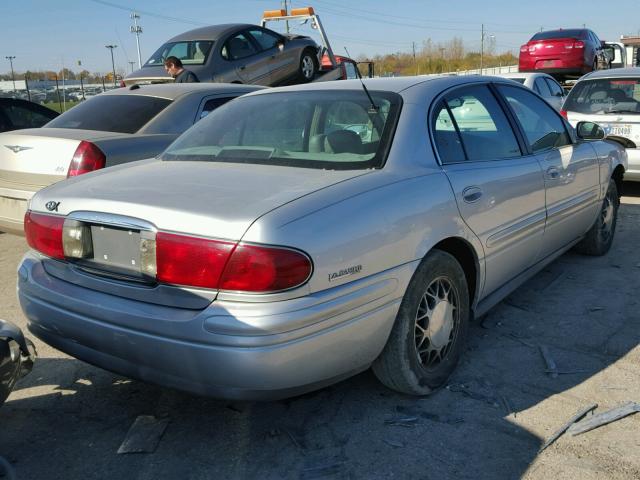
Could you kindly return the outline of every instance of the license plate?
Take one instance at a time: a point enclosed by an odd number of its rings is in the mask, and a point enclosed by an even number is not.
[[[543,66],[546,67],[553,67],[555,63],[555,61],[551,60],[546,60],[548,61],[544,61]]]
[[[631,135],[632,129],[631,125],[615,125],[613,126],[609,126],[606,130],[608,135],[613,135],[627,137]]]
[[[91,225],[91,232],[93,247],[93,258],[89,261],[96,266],[115,273],[137,276],[141,276],[140,261],[140,232],[136,230],[103,226]]]

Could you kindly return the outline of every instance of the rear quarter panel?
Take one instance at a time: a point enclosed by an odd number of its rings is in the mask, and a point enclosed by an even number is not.
[[[105,167],[109,167],[139,160],[155,157],[164,151],[178,136],[178,134],[160,134],[156,135],[132,135],[124,137],[106,139],[94,142],[106,156],[106,163]]]

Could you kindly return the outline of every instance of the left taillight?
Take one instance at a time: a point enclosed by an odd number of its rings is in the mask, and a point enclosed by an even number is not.
[[[563,109],[561,109],[560,112],[561,116],[568,120],[568,118],[567,111]]]
[[[105,167],[106,161],[106,155],[94,144],[87,141],[81,141],[74,154],[68,171],[67,177],[77,176],[97,170]]]
[[[24,228],[27,241],[30,247],[50,257],[61,259],[65,257],[63,245],[63,237],[62,235],[65,217],[35,213],[29,211],[25,214],[24,223]]]

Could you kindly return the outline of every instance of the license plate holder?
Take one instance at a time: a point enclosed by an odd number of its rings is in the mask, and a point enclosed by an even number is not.
[[[140,247],[141,235],[139,230],[109,226],[91,225],[91,230],[93,253],[93,258],[82,261],[82,263],[88,266],[118,274],[142,278],[141,267],[141,251]]]

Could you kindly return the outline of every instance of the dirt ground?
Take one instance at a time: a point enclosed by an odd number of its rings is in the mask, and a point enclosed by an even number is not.
[[[322,390],[292,399],[268,403],[234,403],[197,397],[133,381],[79,362],[37,341],[39,356],[33,372],[22,380],[0,411],[0,453],[15,467],[17,479],[262,479],[367,478],[422,479],[640,479],[640,413],[578,436],[566,434],[541,453],[539,447],[580,409],[597,402],[596,414],[630,401],[640,402],[640,315],[638,289],[640,285],[640,186],[626,185],[612,252],[595,259],[568,252],[494,308],[484,320],[473,325],[465,358],[445,388],[425,399],[406,397],[387,390],[368,372]],[[0,315],[25,329],[25,321],[15,296],[16,267],[27,246],[22,238],[4,234],[0,238]],[[141,415],[152,415],[167,425],[154,453],[117,454],[133,422]],[[540,347],[546,347],[557,366],[558,375],[549,374]]]

